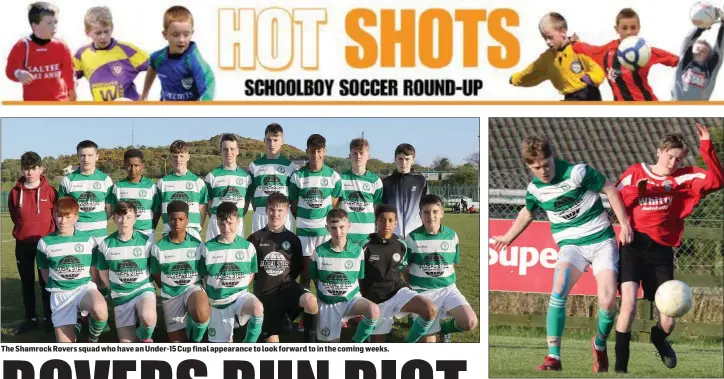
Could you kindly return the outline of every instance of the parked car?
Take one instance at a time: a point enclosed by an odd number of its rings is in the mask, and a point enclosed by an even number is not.
[[[461,199],[465,199],[466,202],[469,207],[473,202],[472,198],[467,197],[462,195],[452,195],[447,197],[445,201],[445,205],[450,208],[452,208],[454,204],[459,204],[461,200]]]

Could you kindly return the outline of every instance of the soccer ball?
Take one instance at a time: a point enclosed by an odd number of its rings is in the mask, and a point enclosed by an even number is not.
[[[660,285],[657,290],[655,296],[655,303],[658,310],[663,314],[670,317],[680,317],[686,314],[690,309],[692,305],[692,292],[689,286],[684,282],[677,280],[670,280]]]
[[[693,25],[699,28],[705,29],[710,27],[719,19],[719,15],[716,8],[709,3],[705,2],[698,2],[693,5],[690,11],[690,18]]]
[[[644,67],[648,64],[651,54],[651,50],[644,39],[634,36],[630,36],[621,41],[618,47],[617,54],[617,58],[621,65],[629,70],[633,70]]]

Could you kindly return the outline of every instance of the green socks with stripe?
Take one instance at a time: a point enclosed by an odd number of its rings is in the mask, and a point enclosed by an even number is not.
[[[421,317],[416,317],[412,324],[410,330],[405,338],[405,343],[416,343],[422,336],[426,335],[433,322],[432,320],[425,320]]]
[[[136,328],[136,335],[138,339],[142,342],[148,342],[152,337],[155,327],[155,325],[150,326],[146,326],[140,325]]]
[[[441,324],[441,328],[440,333],[444,334],[455,333],[463,332],[464,330],[459,327],[455,322],[457,320],[453,319],[448,319],[443,323]]]
[[[106,326],[107,324],[107,320],[99,321],[95,320],[93,317],[89,317],[89,342],[93,342],[93,343],[97,342],[100,335]]]
[[[564,329],[566,313],[566,306],[567,298],[564,298],[556,294],[552,294],[549,301],[546,319],[546,328],[548,343],[548,355],[559,360],[561,359],[561,337]]]
[[[246,334],[244,340],[241,342],[246,343],[256,343],[261,333],[264,317],[263,315],[261,316],[251,316],[248,321]]]
[[[606,342],[614,324],[615,317],[616,313],[616,307],[610,310],[606,310],[599,307],[598,316],[598,321],[597,332],[594,343],[596,350],[603,351],[606,349]]]
[[[377,320],[371,320],[365,316],[360,322],[357,327],[356,331],[353,337],[352,336],[352,341],[356,343],[361,343],[368,339],[374,330],[376,326]]]
[[[209,324],[209,320],[203,323],[196,323],[188,314],[188,320],[186,330],[187,334],[187,338],[192,342],[197,342],[195,343],[201,342]]]

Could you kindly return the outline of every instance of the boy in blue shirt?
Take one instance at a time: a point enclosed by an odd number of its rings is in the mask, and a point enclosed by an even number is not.
[[[153,53],[150,58],[142,96],[142,100],[146,100],[154,80],[158,76],[162,87],[160,101],[209,101],[213,100],[215,88],[215,79],[211,68],[202,57],[197,46],[191,39],[193,35],[193,16],[187,8],[180,6],[173,6],[164,13],[164,38],[169,42],[169,46]]]

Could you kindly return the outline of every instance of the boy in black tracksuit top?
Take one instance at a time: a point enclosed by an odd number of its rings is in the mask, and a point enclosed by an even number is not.
[[[422,226],[419,204],[422,197],[428,193],[428,189],[426,178],[422,175],[411,170],[415,159],[415,150],[412,145],[404,143],[399,145],[395,151],[395,162],[397,169],[389,176],[382,180],[383,186],[382,203],[391,205],[396,208],[397,214],[397,226],[394,231],[395,234],[404,240],[410,232]]]
[[[279,342],[283,316],[288,313],[295,313],[298,308],[303,308],[305,327],[304,334],[306,342],[313,342],[315,318],[318,313],[318,305],[315,296],[295,281],[304,268],[302,248],[300,240],[294,233],[285,228],[285,224],[289,208],[289,199],[281,193],[274,193],[266,198],[266,211],[268,224],[248,237],[248,241],[254,245],[257,254],[258,270],[255,276],[254,293],[263,304],[265,317],[262,328],[262,335],[266,342]]]
[[[383,203],[375,211],[377,233],[371,233],[363,245],[365,265],[365,278],[360,281],[360,289],[362,296],[373,302],[377,303],[380,309],[380,316],[371,337],[371,342],[384,342],[384,336],[390,332],[394,321],[393,317],[400,318],[410,313],[419,314],[404,341],[414,343],[426,334],[437,314],[437,310],[434,304],[427,298],[410,289],[408,285],[402,277],[402,272],[405,268],[407,245],[393,233],[397,225],[397,211],[395,207]]]

